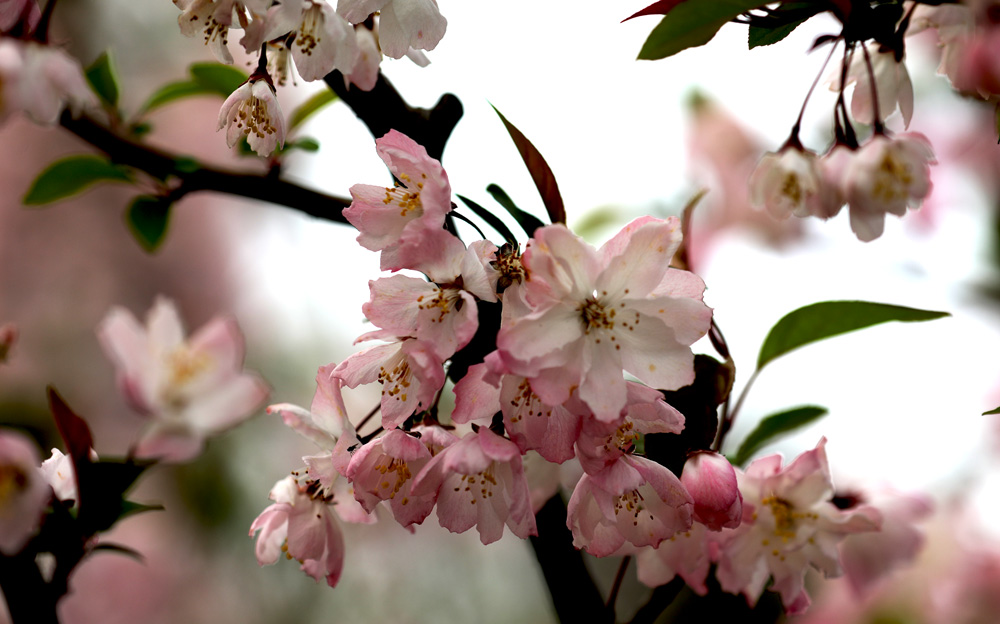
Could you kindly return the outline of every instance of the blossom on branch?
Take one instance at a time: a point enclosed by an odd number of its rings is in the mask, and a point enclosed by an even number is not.
[[[144,328],[128,310],[115,306],[98,327],[98,336],[105,353],[115,366],[121,392],[132,408],[152,420],[132,451],[135,457],[178,462],[190,460],[200,452],[206,439],[238,424],[250,416],[268,395],[268,387],[257,375],[243,370],[244,350],[243,336],[233,318],[214,318],[190,338],[186,340],[178,312],[172,301],[159,296],[148,314]]]
[[[787,147],[776,153],[767,153],[760,160],[749,181],[749,191],[752,204],[756,207],[764,207],[775,217],[786,218],[790,215],[801,217],[815,216],[825,219],[837,215],[844,202],[838,202],[837,192],[829,188],[822,175],[819,161],[813,152],[795,147]]]
[[[326,2],[321,0],[284,0],[280,5],[272,7],[268,13],[264,41],[270,41],[284,35],[289,35],[288,42],[299,75],[306,81],[319,80],[335,69],[345,74],[351,72],[357,63],[360,54],[355,29]]]
[[[353,200],[351,206],[342,212],[346,219],[359,230],[358,243],[367,249],[381,252],[381,269],[394,271],[404,268],[412,268],[430,253],[434,253],[438,245],[427,245],[427,237],[443,228],[446,214],[451,211],[451,188],[440,162],[430,157],[425,148],[396,130],[390,130],[386,135],[376,140],[377,152],[399,184],[392,187],[384,187],[356,184],[350,190]]]
[[[88,86],[79,62],[58,47],[3,37],[0,41],[0,122],[13,112],[22,111],[34,122],[46,125],[56,124],[63,109],[67,107],[75,117],[86,109],[97,107],[97,99]]]
[[[598,420],[611,421],[618,418],[628,399],[623,369],[654,389],[678,389],[694,380],[693,357],[690,346],[708,332],[712,311],[701,301],[705,284],[694,274],[668,266],[681,241],[680,220],[643,217],[632,222],[597,251],[560,224],[539,228],[521,259],[529,276],[522,286],[530,312],[505,318],[497,337],[497,347],[509,372],[529,378],[533,391],[548,405],[559,405],[568,400],[573,388]]]

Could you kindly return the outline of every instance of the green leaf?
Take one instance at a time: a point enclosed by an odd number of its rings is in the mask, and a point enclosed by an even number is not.
[[[743,465],[760,449],[781,436],[803,427],[817,420],[828,413],[827,408],[816,406],[800,406],[764,418],[742,443],[732,461],[736,465]]]
[[[126,546],[118,544],[105,542],[101,542],[92,548],[90,552],[106,552],[120,554],[131,558],[141,563],[145,562],[144,556],[136,550]]]
[[[784,39],[808,18],[803,18],[798,20],[780,25],[772,28],[750,25],[748,35],[748,48],[751,49],[761,46],[771,45]]]
[[[40,205],[53,202],[75,195],[94,183],[102,181],[119,181],[132,182],[132,177],[127,168],[109,162],[106,158],[92,155],[77,155],[58,160],[48,166],[34,181],[23,199],[25,205]]]
[[[930,311],[892,305],[860,301],[831,301],[817,303],[800,308],[783,317],[770,331],[761,348],[757,363],[758,371],[773,360],[797,348],[826,338],[891,321],[911,322],[931,320],[949,316],[946,312]]]
[[[113,109],[117,108],[120,94],[119,81],[116,68],[110,50],[102,53],[85,71],[85,77],[95,92],[104,103]]]
[[[991,410],[985,412],[984,411],[982,415],[987,415],[1000,414],[1000,407],[998,407]]]
[[[542,199],[551,223],[565,223],[566,217],[564,204],[554,174],[540,153],[529,140],[494,107],[493,108],[500,118],[516,146],[521,157],[527,168]]]
[[[533,215],[524,211],[517,207],[503,189],[495,184],[489,184],[486,189],[493,197],[502,206],[511,214],[522,229],[524,230],[528,237],[532,237],[536,229],[544,226],[543,222]]]
[[[156,251],[163,242],[169,223],[171,202],[163,198],[147,195],[140,195],[133,199],[126,212],[126,222],[138,243],[149,253]]]
[[[122,500],[121,507],[121,514],[118,518],[123,518],[129,516],[152,511],[162,511],[165,509],[163,505],[157,504],[149,505],[137,503],[127,500]]]
[[[703,45],[712,39],[721,27],[734,18],[750,10],[766,4],[760,0],[688,0],[672,8],[650,34],[644,44],[639,54],[638,59],[651,60],[666,58],[689,48]]]
[[[457,195],[459,199],[469,207],[473,212],[487,223],[492,228],[503,237],[506,242],[512,245],[517,245],[517,239],[503,221],[483,207],[477,203],[461,195]]]
[[[293,110],[289,118],[288,127],[289,131],[297,127],[322,108],[327,105],[335,101],[337,98],[336,94],[330,89],[323,89],[312,96]]]
[[[205,62],[192,64],[189,68],[189,72],[194,82],[203,87],[224,97],[228,97],[232,93],[249,79],[249,75],[233,66],[216,63]]]
[[[139,110],[145,113],[177,100],[200,95],[212,95],[217,94],[217,90],[208,88],[192,80],[188,80],[169,83],[161,87],[149,97]]]
[[[285,152],[295,149],[299,149],[304,151],[313,153],[318,151],[320,147],[318,140],[310,137],[305,137],[286,143],[280,151]]]

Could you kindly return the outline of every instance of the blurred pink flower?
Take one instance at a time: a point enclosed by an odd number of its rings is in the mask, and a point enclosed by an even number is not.
[[[444,35],[448,21],[441,15],[436,0],[340,0],[338,10],[348,21],[354,24],[361,23],[374,13],[379,12],[379,45],[383,54],[391,58],[398,59],[407,54],[410,48],[421,50],[433,50]]]
[[[122,308],[113,308],[98,327],[98,336],[105,352],[116,368],[120,389],[132,407],[152,420],[133,450],[134,456],[176,462],[191,460],[200,452],[206,439],[238,424],[250,416],[268,395],[268,386],[255,374],[243,371],[244,347],[242,335],[234,319],[215,318],[186,341],[177,309],[170,300],[159,296],[148,314],[146,328],[142,327],[130,312]]]
[[[0,434],[0,554],[11,555],[18,553],[24,546],[40,525],[44,509],[52,496],[52,491],[39,468],[40,461],[36,445],[23,435],[12,430],[2,430]]]
[[[20,110],[36,123],[54,126],[64,108],[68,107],[73,115],[78,115],[85,109],[97,106],[97,100],[87,84],[80,63],[58,47],[3,37],[0,41],[0,122],[13,112]]]

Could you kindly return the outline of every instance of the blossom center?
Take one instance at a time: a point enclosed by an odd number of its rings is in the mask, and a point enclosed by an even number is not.
[[[641,493],[637,490],[631,490],[618,497],[614,504],[614,512],[617,517],[622,510],[632,515],[632,522],[633,526],[637,526],[640,519],[640,515],[645,509],[645,500]],[[653,515],[647,512],[650,520],[654,520]]]
[[[378,381],[383,384],[383,392],[389,396],[405,403],[407,399],[407,390],[411,384],[412,372],[405,357],[400,357],[391,369],[386,369],[383,365],[380,369],[378,377]]]
[[[603,447],[605,451],[626,450],[633,446],[638,439],[639,433],[634,430],[634,423],[630,420],[626,420],[612,433],[607,437]]]
[[[799,205],[802,201],[803,191],[798,176],[795,172],[788,172],[785,176],[781,191],[782,196],[788,199],[795,205]]]
[[[233,116],[233,123],[247,135],[252,134],[262,139],[266,136],[275,134],[277,130],[270,117],[266,103],[258,97],[252,95],[238,105]]]
[[[797,532],[798,522],[802,520],[813,520],[818,519],[818,515],[811,512],[802,512],[796,511],[793,505],[780,497],[772,495],[763,499],[761,503],[769,508],[774,519],[774,535],[786,543],[795,537]]]
[[[402,459],[385,456],[376,464],[375,469],[385,478],[379,482],[379,490],[389,491],[387,495],[382,497],[392,499],[403,487],[412,475],[407,462]],[[405,498],[402,501],[404,505],[408,500]],[[390,480],[395,476],[394,483]]]
[[[886,152],[876,171],[876,177],[872,192],[875,198],[885,202],[890,202],[895,200],[904,199],[908,196],[907,188],[913,183],[913,177],[910,166],[900,161],[890,152]]]
[[[577,307],[584,324],[584,333],[589,334],[592,329],[605,329],[609,330],[614,329],[616,312],[614,308],[607,309],[604,304],[599,301],[594,297],[590,297]]]
[[[386,187],[386,196],[383,200],[384,205],[396,205],[401,209],[400,216],[408,216],[411,212],[415,212],[417,217],[423,214],[422,206],[420,198],[420,192],[423,187],[423,182],[418,182],[414,184],[412,178],[406,174],[400,174],[399,178],[403,185],[396,185],[392,188]],[[421,178],[426,178],[426,174],[421,174]],[[411,190],[415,185],[416,191]]]
[[[452,309],[457,309],[461,306],[462,300],[460,296],[460,289],[456,288],[440,287],[436,287],[434,295],[430,297],[422,295],[417,298],[418,310],[437,310],[436,316],[431,316],[430,323],[441,323]]]
[[[528,380],[524,378],[518,386],[517,393],[510,403],[514,408],[514,412],[511,416],[511,422],[516,423],[522,420],[525,415],[529,417],[550,417],[552,413],[552,408],[542,403],[538,396],[533,391]]]
[[[498,483],[494,473],[495,462],[489,465],[484,471],[470,475],[462,475],[460,479],[459,485],[454,488],[454,492],[466,491],[470,496],[470,504],[476,504],[477,500],[481,500],[485,501],[493,496],[493,489]]]
[[[28,477],[21,467],[14,465],[0,464],[0,511],[4,510],[9,500],[16,497],[27,487]]]
[[[320,42],[322,33],[321,23],[323,18],[319,5],[313,4],[310,8],[303,12],[303,18],[293,44],[299,47],[302,54],[310,57]]]

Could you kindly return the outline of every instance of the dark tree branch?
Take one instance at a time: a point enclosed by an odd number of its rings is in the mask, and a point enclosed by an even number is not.
[[[214,191],[268,202],[289,207],[314,217],[343,223],[347,223],[341,211],[352,203],[349,199],[320,193],[281,179],[272,174],[259,174],[243,173],[212,167],[199,163],[193,168],[188,160],[136,142],[115,133],[89,117],[73,118],[67,111],[59,118],[62,126],[82,139],[107,154],[111,161],[138,169],[160,180],[175,178],[181,183],[170,191],[170,198],[177,200],[190,193],[201,191]]]
[[[430,157],[441,160],[447,140],[463,113],[462,104],[455,95],[446,92],[431,109],[413,108],[405,102],[397,91],[381,73],[374,88],[367,92],[355,87],[346,87],[343,74],[334,70],[323,79],[327,84],[354,112],[377,139],[392,129],[399,131],[426,148]]]
[[[566,525],[567,509],[561,497],[557,495],[551,498],[536,515],[538,535],[529,538],[549,589],[559,621],[565,623],[607,621],[605,604],[585,565],[582,552],[574,548],[572,535]]]

